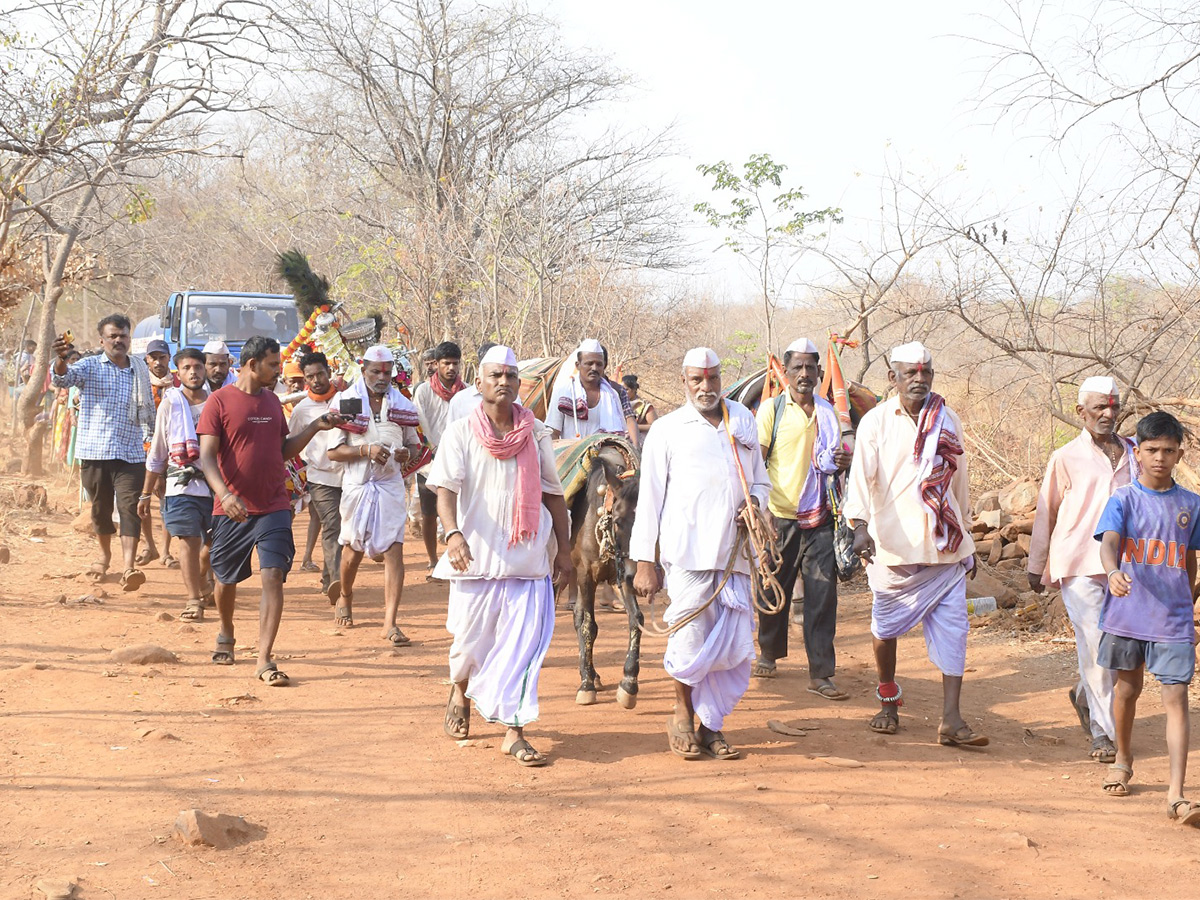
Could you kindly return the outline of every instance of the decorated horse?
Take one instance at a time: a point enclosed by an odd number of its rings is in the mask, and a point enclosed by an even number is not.
[[[628,620],[629,636],[622,677],[617,690],[617,703],[631,710],[637,701],[642,613],[631,585],[635,568],[628,558],[630,537],[637,502],[640,470],[638,452],[624,435],[594,434],[579,441],[556,441],[557,468],[572,522],[572,557],[575,573],[573,582],[567,589],[577,592],[574,609],[574,621],[579,639],[581,683],[575,699],[579,705],[593,705],[603,685],[592,660],[598,628],[595,613],[595,595],[598,584],[611,583],[624,604]]]

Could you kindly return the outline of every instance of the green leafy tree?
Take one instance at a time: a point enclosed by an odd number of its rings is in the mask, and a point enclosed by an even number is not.
[[[776,349],[774,329],[780,294],[809,243],[825,236],[824,230],[814,235],[813,226],[841,223],[840,209],[832,207],[810,210],[800,208],[807,196],[800,187],[784,187],[783,174],[787,167],[767,154],[754,154],[738,169],[726,161],[696,167],[702,175],[712,178],[712,192],[723,194],[724,204],[700,202],[693,207],[710,226],[724,233],[724,246],[737,254],[754,271],[761,300],[768,348]]]

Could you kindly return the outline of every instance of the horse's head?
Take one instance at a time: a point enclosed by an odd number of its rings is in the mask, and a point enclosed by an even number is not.
[[[628,557],[632,527],[638,499],[640,471],[632,466],[618,453],[602,452],[597,458],[603,472],[606,495],[602,504],[612,518],[612,529],[618,554],[623,560]]]

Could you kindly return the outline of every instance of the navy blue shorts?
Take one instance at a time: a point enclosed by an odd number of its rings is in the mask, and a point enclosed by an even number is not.
[[[1189,642],[1176,643],[1145,641],[1103,632],[1097,653],[1097,663],[1107,669],[1130,671],[1143,666],[1163,684],[1191,684],[1195,669],[1195,646]]]
[[[221,584],[237,584],[251,577],[251,556],[256,547],[260,569],[277,568],[282,570],[285,582],[293,562],[295,551],[292,529],[292,514],[290,509],[250,517],[239,523],[223,515],[213,517],[212,543],[210,557],[214,576]]]
[[[162,519],[167,532],[173,537],[202,537],[206,543],[211,539],[213,523],[213,501],[211,496],[203,497],[183,494],[164,496],[162,504]]]

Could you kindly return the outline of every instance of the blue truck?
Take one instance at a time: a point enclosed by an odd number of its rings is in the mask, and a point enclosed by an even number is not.
[[[201,348],[210,340],[221,340],[227,344],[235,364],[245,340],[254,335],[263,335],[275,338],[284,348],[297,335],[302,325],[292,295],[232,292],[219,292],[190,289],[172,293],[159,314],[139,321],[133,330],[131,352],[143,355],[149,342],[156,338],[166,340],[172,359],[178,350],[185,347]]]

